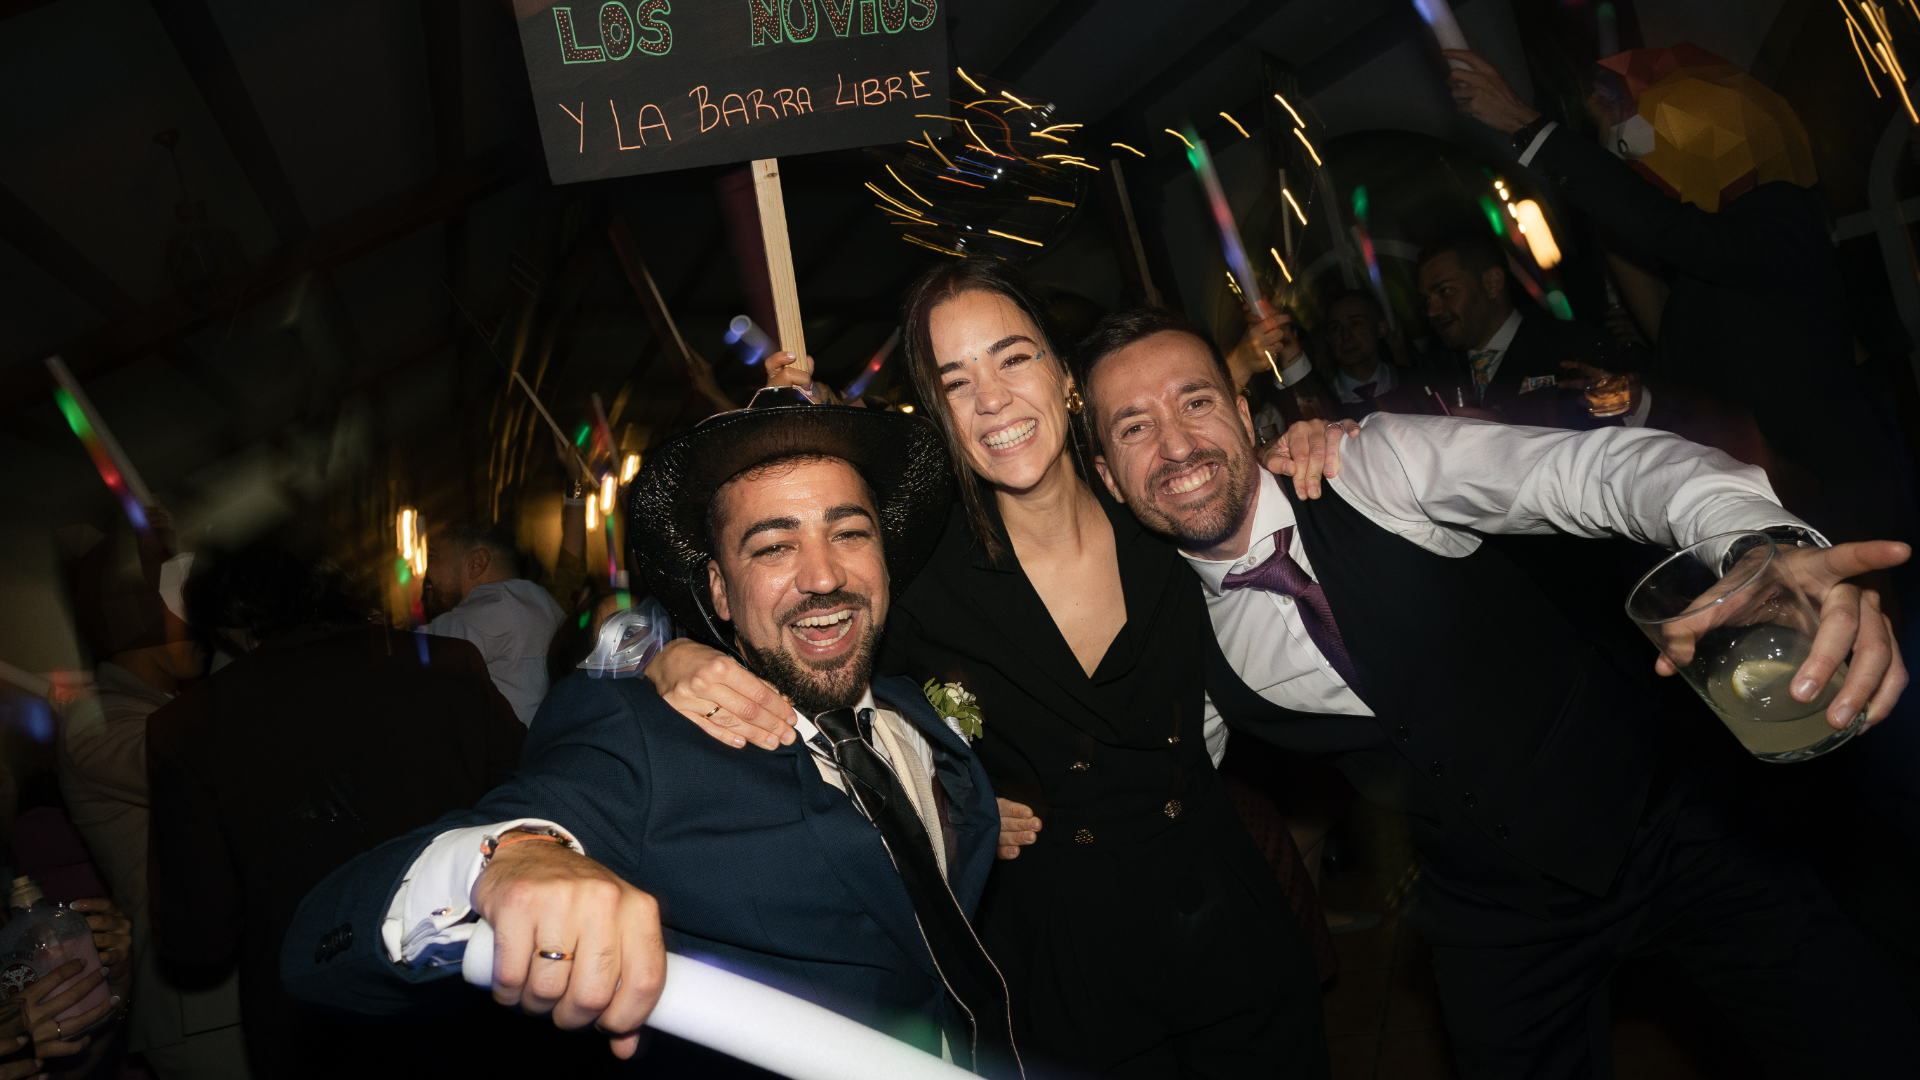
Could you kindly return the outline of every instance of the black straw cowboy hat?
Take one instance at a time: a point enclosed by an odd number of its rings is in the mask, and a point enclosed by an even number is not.
[[[848,461],[873,489],[893,596],[901,594],[931,554],[946,525],[952,480],[949,460],[938,431],[925,418],[877,409],[812,404],[798,390],[769,388],[759,391],[747,408],[719,414],[667,441],[649,457],[630,487],[626,510],[629,563],[643,574],[649,590],[690,635],[730,650],[732,642],[710,607],[707,520],[709,502],[727,481],[764,462],[800,455],[830,456]]]

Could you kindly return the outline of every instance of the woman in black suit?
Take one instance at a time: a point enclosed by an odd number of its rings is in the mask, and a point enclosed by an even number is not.
[[[1205,647],[1211,627],[1198,583],[1168,541],[1149,532],[1096,482],[1071,429],[1083,403],[1032,291],[1003,262],[970,260],[929,270],[907,294],[905,325],[910,377],[955,459],[962,496],[939,548],[892,609],[880,663],[884,670],[957,685],[978,700],[984,731],[972,742],[1003,798],[1032,808],[1032,846],[1006,846],[975,923],[1012,992],[1016,1039],[1028,1061],[1082,1075],[1165,1077],[1326,1076],[1328,1067],[1318,984],[1305,938],[1274,878],[1236,816],[1209,756],[1203,725]],[[682,647],[649,673],[664,690],[690,680],[697,647]],[[788,364],[771,381],[809,384],[806,364]],[[697,704],[730,707],[738,699],[716,689]],[[767,701],[742,670],[737,690]]]

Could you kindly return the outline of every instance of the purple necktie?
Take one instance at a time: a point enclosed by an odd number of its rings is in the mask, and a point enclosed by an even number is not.
[[[1302,619],[1311,639],[1349,688],[1358,691],[1358,683],[1344,642],[1321,585],[1312,579],[1291,555],[1288,549],[1294,527],[1290,526],[1277,533],[1275,553],[1249,571],[1227,574],[1222,587],[1229,589],[1252,587],[1293,598],[1310,612],[1313,617]]]

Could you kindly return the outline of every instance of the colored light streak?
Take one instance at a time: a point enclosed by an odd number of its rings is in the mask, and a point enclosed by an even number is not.
[[[994,229],[988,229],[987,232],[992,235],[1008,239],[1038,247],[1044,247],[1043,243]]]
[[[956,66],[956,71],[960,76],[964,80],[978,92],[984,95],[989,93],[969,76],[964,70]]]
[[[1282,187],[1282,194],[1285,200],[1292,209],[1303,228],[1307,223],[1307,218],[1299,204],[1288,189]]]
[[[863,394],[885,364],[896,347],[900,338],[900,329],[896,326],[889,336],[872,357],[864,369],[842,392],[842,397],[850,400],[859,397]]]
[[[1542,207],[1534,200],[1528,199],[1515,204],[1515,213],[1519,228],[1536,263],[1544,270],[1557,266],[1563,257],[1545,219]]]
[[[1273,313],[1262,296],[1231,211],[1205,143],[1195,134],[1189,142],[1188,158],[1200,180],[1215,220],[1228,269],[1237,281],[1245,303],[1258,318],[1267,318]]]
[[[129,520],[138,531],[147,532],[150,526],[140,501],[131,490],[122,473],[76,400],[65,388],[55,388],[54,394],[58,407],[87,452],[101,478],[122,508]]]
[[[1195,149],[1194,144],[1184,135],[1180,132],[1167,127],[1164,131],[1180,140],[1190,153]]]
[[[1127,144],[1119,142],[1114,142],[1110,144],[1114,147],[1126,150],[1143,159],[1147,157],[1144,153],[1133,147]]]
[[[1274,98],[1287,112],[1292,118],[1297,127],[1304,128],[1305,125],[1304,121],[1293,107],[1280,94],[1274,93]]]
[[[1317,166],[1323,167],[1324,163],[1313,146],[1309,141],[1301,128],[1296,127],[1293,132],[1296,137],[1308,151]]]
[[[1220,111],[1219,115],[1235,128],[1244,138],[1250,138],[1249,134],[1243,126],[1229,114],[1224,111]]]
[[[1294,279],[1287,267],[1284,259],[1281,257],[1276,248],[1270,247],[1270,253],[1280,268],[1287,282],[1291,284]]]
[[[923,129],[922,134],[927,141],[925,146],[939,156],[948,169],[957,170],[950,159],[947,158],[938,148],[931,136]]]
[[[897,175],[890,165],[885,165],[886,170],[892,175],[902,188],[906,190],[917,199],[928,206],[932,206],[933,203],[920,194]]]

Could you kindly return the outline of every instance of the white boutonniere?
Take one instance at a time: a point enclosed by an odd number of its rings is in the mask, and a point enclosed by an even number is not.
[[[923,694],[945,722],[954,732],[970,742],[983,736],[984,730],[982,715],[975,696],[957,682],[940,683],[930,678],[923,687]]]

